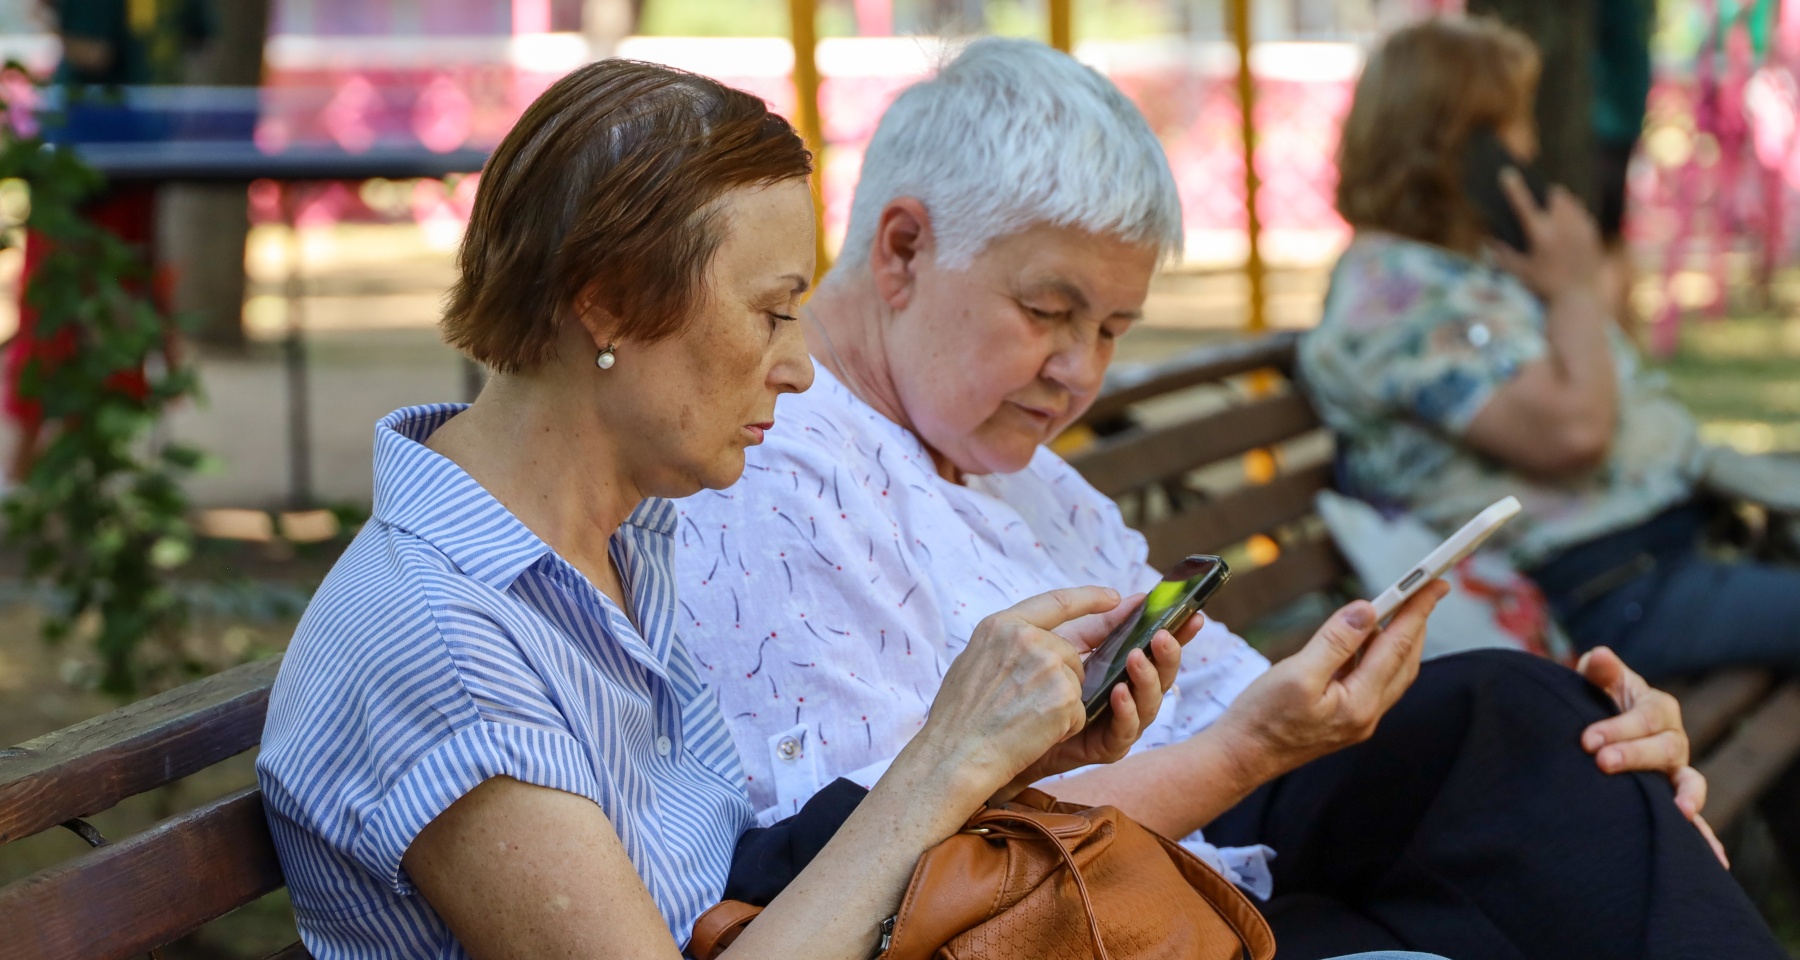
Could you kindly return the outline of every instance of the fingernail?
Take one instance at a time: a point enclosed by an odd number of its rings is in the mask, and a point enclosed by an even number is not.
[[[1603,734],[1597,731],[1590,731],[1583,736],[1583,742],[1584,748],[1591,752],[1595,751],[1605,744],[1605,738]]]
[[[1373,612],[1371,608],[1365,605],[1355,605],[1348,609],[1344,616],[1344,620],[1347,625],[1357,630],[1367,630],[1373,623]]]
[[[1613,770],[1619,765],[1621,758],[1619,751],[1611,748],[1601,751],[1598,757],[1599,762],[1603,769],[1609,772]]]
[[[1111,588],[1103,588],[1106,596],[1111,601],[1116,602],[1120,599],[1120,595],[1118,591]]]

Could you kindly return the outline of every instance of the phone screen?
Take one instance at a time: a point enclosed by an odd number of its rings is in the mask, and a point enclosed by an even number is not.
[[[1085,661],[1082,697],[1091,719],[1107,704],[1109,690],[1123,677],[1126,659],[1132,650],[1146,648],[1159,630],[1175,628],[1193,614],[1229,576],[1229,568],[1220,557],[1194,554],[1169,573],[1168,578],[1150,590],[1136,615],[1127,617]]]

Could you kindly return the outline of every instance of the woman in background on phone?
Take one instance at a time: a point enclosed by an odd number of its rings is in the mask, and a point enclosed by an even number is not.
[[[1537,148],[1531,107],[1537,82],[1537,54],[1527,38],[1501,25],[1477,20],[1435,20],[1397,32],[1373,54],[1359,82],[1340,145],[1338,207],[1356,235],[1334,270],[1321,324],[1301,343],[1300,366],[1305,388],[1338,438],[1342,482],[1363,498],[1410,511],[1447,534],[1499,496],[1516,495],[1525,510],[1495,537],[1539,587],[1579,648],[1609,647],[1651,682],[1737,663],[1800,672],[1800,569],[1710,559],[1700,549],[1704,514],[1695,501],[1700,448],[1694,418],[1641,363],[1632,342],[1613,324],[1618,305],[1608,302],[1598,228],[1573,195],[1554,187],[1541,207],[1517,175],[1503,175],[1504,192],[1528,242],[1525,253],[1497,244],[1488,236],[1506,208],[1481,210],[1465,195],[1462,162],[1472,138],[1490,130],[1520,162],[1530,162]],[[1800,867],[1800,764],[1764,794],[1763,808],[1788,862]]]
[[[1571,193],[1554,186],[1541,206],[1516,171],[1497,171],[1505,202],[1479,203],[1465,190],[1463,162],[1475,140],[1491,134],[1523,165],[1538,152],[1532,113],[1539,59],[1528,39],[1506,27],[1481,20],[1435,20],[1397,32],[1372,56],[1358,85],[1339,151],[1338,209],[1357,232],[1334,270],[1321,324],[1302,342],[1300,364],[1304,385],[1339,440],[1345,482],[1354,493],[1379,504],[1406,509],[1447,534],[1494,500],[1515,494],[1525,511],[1494,537],[1539,586],[1580,649],[1608,646],[1651,682],[1728,665],[1757,665],[1800,673],[1800,569],[1711,560],[1701,552],[1702,509],[1695,503],[1700,447],[1696,423],[1611,321],[1617,312],[1604,293],[1603,247],[1594,221]],[[1491,239],[1507,216],[1515,217],[1527,242],[1523,252]]]

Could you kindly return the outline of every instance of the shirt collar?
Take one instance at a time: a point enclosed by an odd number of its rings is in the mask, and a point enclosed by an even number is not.
[[[454,462],[425,446],[424,441],[439,427],[466,408],[467,404],[434,404],[400,409],[379,420],[375,433],[373,519],[412,533],[441,552],[466,575],[498,589],[505,589],[525,570],[551,549]]]
[[[672,537],[676,529],[677,513],[672,501],[661,498],[645,498],[632,512],[624,523],[667,538]]]
[[[444,423],[467,408],[468,404],[435,404],[400,409],[381,419],[376,425],[373,518],[416,535],[440,551],[466,575],[503,590],[526,569],[552,550],[458,465],[424,445],[424,441]],[[624,523],[664,538],[672,538],[678,514],[670,500],[650,497],[637,505]]]

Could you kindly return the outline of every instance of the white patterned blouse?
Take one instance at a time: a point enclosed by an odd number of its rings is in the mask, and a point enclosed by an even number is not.
[[[1143,538],[1125,526],[1115,505],[1046,448],[1017,474],[970,478],[966,487],[939,478],[921,441],[855,396],[818,364],[812,390],[780,398],[776,425],[762,446],[750,448],[745,476],[736,486],[677,501],[676,561],[683,632],[707,682],[714,686],[749,776],[749,793],[763,824],[788,815],[840,775],[870,786],[923,723],[946,667],[984,616],[1051,589],[1096,583],[1134,594],[1157,582]],[[1211,622],[1186,648],[1178,685],[1136,749],[1149,749],[1185,738],[1211,723],[1268,663],[1223,626]],[[1219,851],[1195,833],[1184,843],[1253,891],[1267,895],[1266,846]]]

